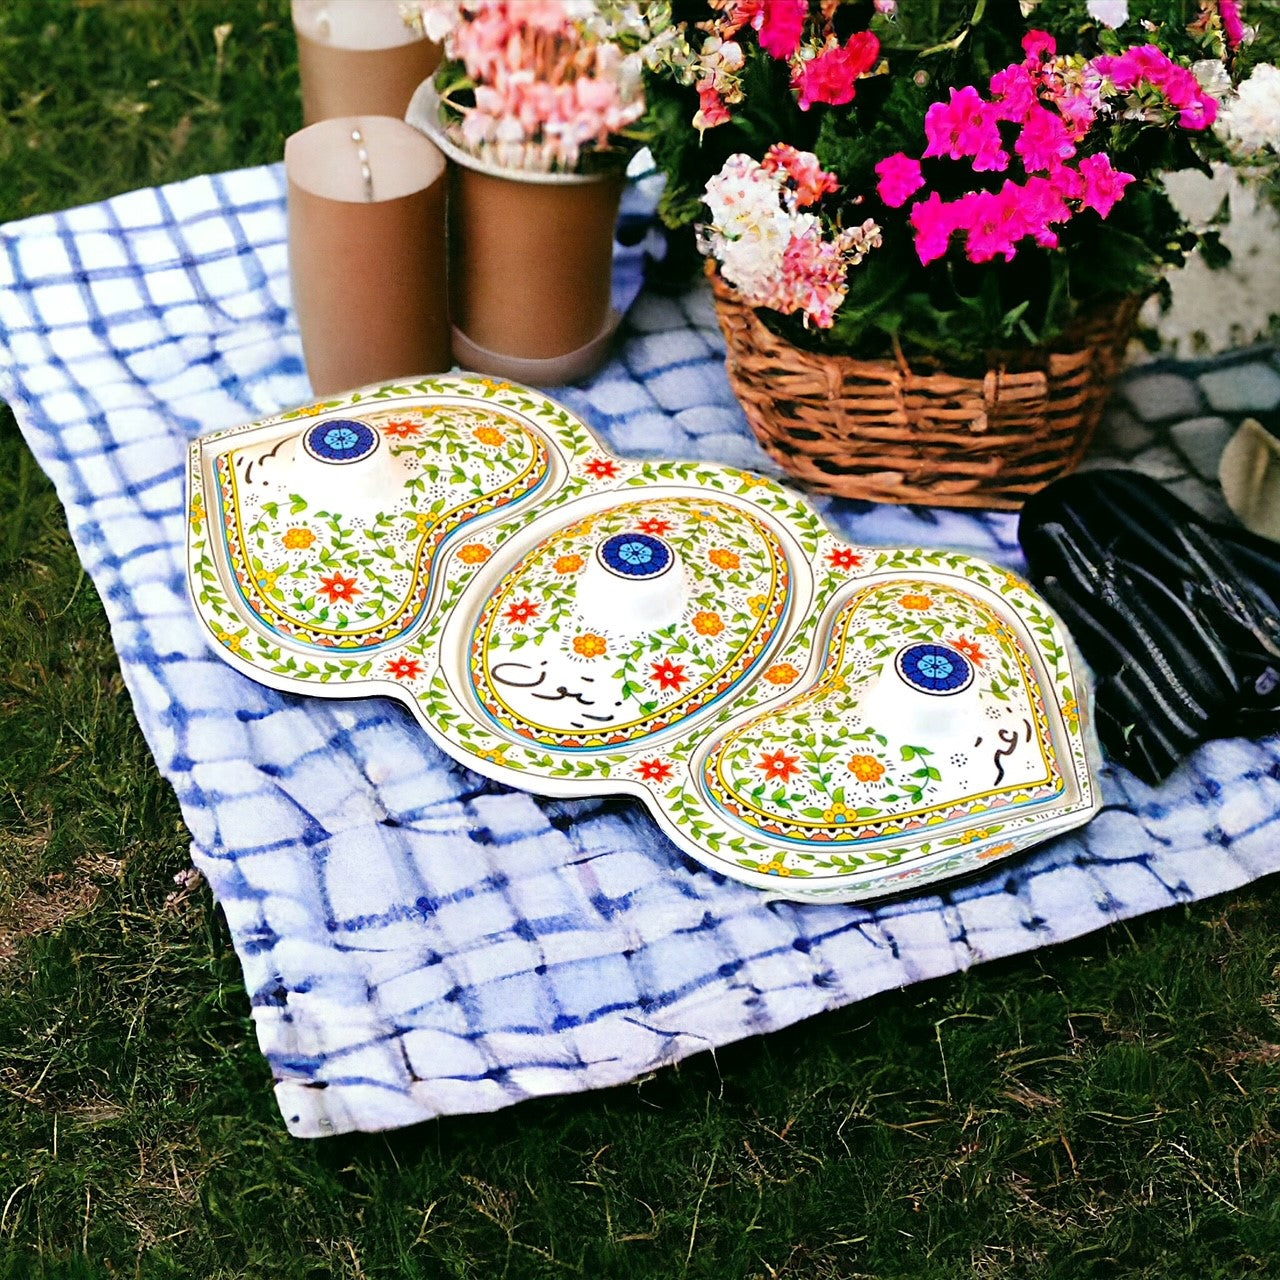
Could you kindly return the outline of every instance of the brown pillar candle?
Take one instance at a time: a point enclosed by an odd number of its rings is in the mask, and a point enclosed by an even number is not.
[[[309,125],[322,119],[355,115],[381,115],[403,117],[414,91],[433,72],[441,57],[440,47],[416,33],[404,22],[397,0],[292,0],[292,16],[298,43],[304,123]]]
[[[328,395],[375,382],[446,370],[451,367],[445,261],[445,160],[434,143],[400,119],[371,116],[324,120],[289,137],[285,148],[291,281],[308,374],[316,395]]]

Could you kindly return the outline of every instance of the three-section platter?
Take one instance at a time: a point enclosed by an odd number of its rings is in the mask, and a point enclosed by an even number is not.
[[[401,700],[441,748],[481,774],[547,796],[627,793],[641,798],[676,845],[712,869],[789,899],[849,902],[953,878],[1087,821],[1099,805],[1085,674],[1062,628],[1025,582],[1001,568],[956,552],[850,546],[828,531],[803,497],[759,475],[700,462],[626,461],[611,455],[575,415],[536,391],[465,374],[371,388],[195,441],[190,450],[189,578],[196,609],[220,655],[247,676],[285,691],[322,696],[386,695]]]

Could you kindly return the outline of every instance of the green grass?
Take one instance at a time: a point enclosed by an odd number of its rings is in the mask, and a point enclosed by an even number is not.
[[[188,844],[174,798],[155,770],[131,715],[97,596],[80,571],[57,502],[4,413],[0,508],[0,1279],[142,1277],[665,1277],[1213,1277],[1280,1274],[1280,907],[1272,882],[1061,947],[897,993],[668,1069],[632,1086],[374,1136],[307,1144],[287,1138],[277,1115],[224,925],[206,890],[176,891]],[[284,1],[8,0],[0,10],[0,217],[9,218],[99,198],[119,190],[275,159],[298,118],[291,38]]]

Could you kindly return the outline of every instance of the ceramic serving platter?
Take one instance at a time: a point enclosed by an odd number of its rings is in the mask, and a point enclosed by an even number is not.
[[[1061,626],[1021,578],[981,560],[949,551],[851,546],[836,537],[799,494],[751,472],[697,462],[629,461],[612,456],[577,417],[536,390],[458,374],[371,388],[194,441],[190,451],[189,579],[196,610],[220,656],[247,676],[283,691],[322,696],[386,695],[401,700],[440,748],[481,774],[543,795],[637,795],[678,847],[713,870],[786,898],[851,902],[955,878],[1089,820],[1099,804],[1085,674]]]

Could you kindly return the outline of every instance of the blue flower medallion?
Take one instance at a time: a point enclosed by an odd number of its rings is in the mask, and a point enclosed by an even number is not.
[[[905,648],[898,653],[895,662],[896,670],[905,683],[922,692],[941,695],[954,694],[968,687],[973,678],[973,667],[963,654],[950,646],[934,643],[919,643]]]
[[[608,570],[617,576],[633,580],[645,580],[659,577],[669,569],[674,559],[671,548],[660,538],[639,532],[616,534],[603,541],[596,549],[600,561]]]
[[[378,448],[380,436],[364,422],[351,419],[339,419],[318,424],[312,427],[304,434],[303,443],[307,453],[318,460],[330,463],[345,464],[360,461],[372,454]]]

